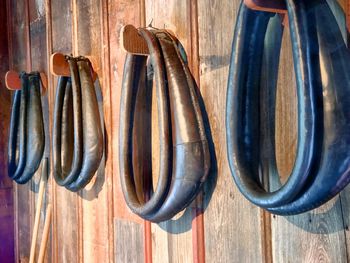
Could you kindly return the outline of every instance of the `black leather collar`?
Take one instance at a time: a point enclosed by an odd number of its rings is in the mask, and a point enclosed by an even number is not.
[[[277,77],[282,28],[279,21],[273,21],[271,14],[250,10],[242,3],[238,16],[233,44],[227,95],[226,118],[228,157],[232,174],[238,187],[245,197],[253,203],[274,213],[284,215],[301,213],[322,205],[338,193],[349,183],[350,177],[349,171],[350,165],[349,151],[350,143],[350,94],[348,89],[350,82],[348,75],[350,67],[350,54],[344,42],[339,28],[334,16],[325,0],[316,1],[302,0],[287,0],[289,22],[293,47],[294,64],[296,72],[298,104],[298,142],[297,155],[292,173],[285,185],[275,192],[265,191],[261,178],[278,178],[274,151],[270,153],[270,158],[264,159],[261,156],[260,126],[259,111],[261,79],[264,57],[269,59],[264,72],[269,71],[269,88],[275,89]],[[274,147],[274,133],[270,137],[271,143]],[[275,125],[272,118],[270,127]],[[274,110],[273,103],[269,109]],[[265,170],[260,167],[270,167]]]
[[[8,176],[20,184],[25,184],[30,180],[39,167],[43,156],[45,145],[45,140],[43,116],[41,100],[40,84],[40,77],[39,73],[35,72],[27,74],[23,72],[20,76],[21,82],[21,90],[16,91],[13,98],[9,135],[8,158]]]
[[[88,60],[82,57],[75,58],[66,56],[70,67],[71,77],[60,77],[57,85],[54,114],[53,137],[53,156],[54,178],[59,185],[64,186],[68,189],[75,192],[85,187],[90,181],[99,167],[103,154],[104,146],[100,115],[96,96],[90,69],[90,64]]]

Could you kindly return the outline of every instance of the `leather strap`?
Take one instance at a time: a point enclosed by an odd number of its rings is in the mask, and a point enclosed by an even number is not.
[[[272,43],[278,43],[274,49],[265,44],[271,39],[276,38],[276,34],[280,29],[271,30],[272,14],[251,10],[242,4],[238,16],[233,44],[227,95],[226,120],[228,158],[232,174],[239,189],[247,199],[259,206],[277,214],[287,215],[305,212],[324,203],[334,196],[348,184],[350,178],[348,170],[350,166],[348,151],[350,144],[350,135],[348,131],[350,124],[350,116],[344,113],[349,111],[350,95],[346,88],[350,85],[348,74],[349,64],[349,54],[334,16],[326,1],[286,0],[287,4],[293,51],[294,63],[297,85],[298,109],[298,145],[296,158],[293,170],[287,182],[276,191],[272,192],[264,190],[261,178],[277,178],[278,174],[275,162],[261,158],[260,126],[259,103],[260,99],[261,75],[264,55],[271,58],[265,70],[273,70],[271,87],[275,89],[277,76],[280,47],[280,39]],[[269,157],[275,160],[275,154],[272,150]],[[262,167],[269,167],[269,169],[259,169]]]
[[[128,54],[125,62],[120,115],[120,171],[122,187],[126,202],[132,211],[145,219],[155,222],[159,222],[171,219],[176,214],[187,207],[197,195],[207,176],[210,164],[210,159],[207,141],[203,123],[201,111],[199,107],[195,83],[177,45],[177,40],[164,30],[146,29],[139,29],[140,35],[146,40],[150,53],[148,67],[146,57]],[[141,137],[144,131],[140,128],[148,127],[151,115],[151,106],[152,82],[145,75],[153,70],[156,84],[158,112],[159,118],[160,164],[158,184],[154,193],[151,186],[143,185],[136,179],[142,177],[152,178],[152,168],[144,165],[145,161],[151,159],[151,149],[144,149],[151,146],[141,142],[150,138]],[[139,154],[142,158],[136,158]],[[150,195],[147,201],[146,195]]]
[[[100,164],[102,158],[104,146],[100,115],[96,96],[90,70],[90,64],[88,60],[82,57],[75,58],[66,56],[70,67],[71,77],[60,77],[58,81],[55,104],[54,115],[53,138],[53,156],[54,176],[57,183],[62,186],[65,186],[68,190],[76,192],[84,188],[90,181],[96,172]]]
[[[43,115],[41,102],[40,83],[40,76],[38,72],[27,74],[22,72],[20,76],[22,85],[21,90],[15,92],[13,101],[11,117],[8,154],[8,175],[19,184],[25,184],[30,180],[39,167],[43,156],[45,145],[45,139]]]

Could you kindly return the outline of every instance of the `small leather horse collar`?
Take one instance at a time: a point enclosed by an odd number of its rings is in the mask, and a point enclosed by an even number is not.
[[[20,73],[21,85],[21,90],[16,90],[13,99],[9,135],[8,158],[8,176],[20,184],[26,184],[33,176],[39,166],[44,153],[45,143],[44,124],[41,100],[40,83],[40,75],[38,72],[28,73]]]
[[[195,83],[177,45],[177,40],[164,30],[149,29],[139,29],[140,34],[147,43],[150,54],[149,58],[142,56],[128,54],[125,62],[121,101],[119,138],[120,144],[119,152],[121,184],[126,202],[132,211],[145,219],[155,222],[167,221],[189,205],[197,195],[208,174],[210,163],[210,158],[204,126]],[[159,159],[160,157],[159,177],[155,192],[151,186],[144,183],[142,179],[152,180],[151,153],[150,138],[145,138],[144,132],[150,130],[152,86],[153,82],[152,69],[154,73],[157,97],[160,149]]]
[[[71,77],[60,77],[57,85],[54,113],[53,138],[53,162],[54,178],[59,185],[64,186],[68,189],[75,192],[85,187],[90,181],[99,167],[103,154],[104,143],[98,104],[90,69],[90,63],[85,57],[79,57],[75,58],[68,56],[66,58],[70,66]]]
[[[293,170],[287,182],[276,191],[270,192],[265,190],[261,178],[278,178],[274,148],[270,153],[270,158],[263,159],[260,153],[266,149],[260,149],[260,124],[259,105],[262,83],[261,74],[265,64],[270,76],[268,88],[274,90],[276,87],[280,48],[283,29],[279,21],[270,14],[263,12],[250,10],[242,2],[239,13],[234,36],[227,94],[226,119],[228,157],[233,177],[239,189],[249,201],[276,214],[287,215],[305,212],[321,205],[333,197],[349,183],[350,177],[349,171],[350,165],[349,151],[350,143],[350,114],[350,94],[348,90],[350,80],[348,76],[350,56],[335,18],[326,1],[287,0],[288,12],[297,85],[298,109],[298,143],[297,154]],[[268,140],[274,146],[274,134],[270,134]],[[270,127],[274,127],[274,119],[270,119]]]

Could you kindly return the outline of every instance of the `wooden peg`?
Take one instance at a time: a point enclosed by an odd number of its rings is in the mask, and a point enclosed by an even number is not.
[[[21,88],[21,83],[19,75],[19,73],[15,71],[8,71],[5,76],[5,83],[6,87],[10,90],[20,90]]]
[[[137,29],[132,25],[126,25],[121,28],[120,36],[121,46],[125,52],[131,53],[137,55],[141,55],[145,56],[149,55],[149,50],[146,42],[143,38],[139,33]]]
[[[244,4],[249,8],[255,10],[269,12],[275,13],[286,14],[287,12],[287,8],[285,2],[285,0],[244,0]]]
[[[125,52],[130,53],[137,55],[148,56],[149,54],[149,50],[146,42],[143,37],[139,34],[138,29],[134,27],[135,26],[129,24],[122,27],[120,34],[120,44],[122,48]],[[175,38],[176,38],[176,36],[173,31],[169,29],[164,29]]]
[[[15,71],[8,71],[5,76],[5,84],[8,90],[20,90],[21,88],[21,81],[19,75],[19,73]],[[41,84],[42,84],[43,92],[42,92],[44,95],[48,87],[48,82],[46,74],[42,72],[40,72]]]
[[[50,70],[53,75],[58,76],[65,76],[69,77],[70,76],[70,72],[69,65],[66,59],[64,54],[60,53],[55,53],[51,55],[50,60]],[[96,58],[92,56],[86,56],[89,60],[91,64],[92,68],[92,72],[93,80],[94,82],[97,78],[97,73],[99,69],[99,64]]]

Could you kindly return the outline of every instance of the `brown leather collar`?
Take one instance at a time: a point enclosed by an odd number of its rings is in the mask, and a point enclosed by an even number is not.
[[[155,222],[168,220],[188,206],[197,195],[208,174],[210,163],[210,158],[207,140],[204,130],[204,126],[195,83],[177,45],[178,41],[164,30],[151,29],[139,29],[139,33],[146,40],[150,54],[149,58],[135,55],[128,54],[125,63],[121,101],[119,138],[120,142],[119,154],[120,158],[120,173],[123,192],[127,203],[131,210],[143,218]],[[147,78],[147,73],[150,73],[152,68],[156,86],[158,113],[160,152],[160,159],[159,178],[155,191],[140,178],[147,177],[151,182],[152,170],[150,163],[151,157],[150,139],[143,136],[146,129],[150,129],[152,85],[153,81]]]

